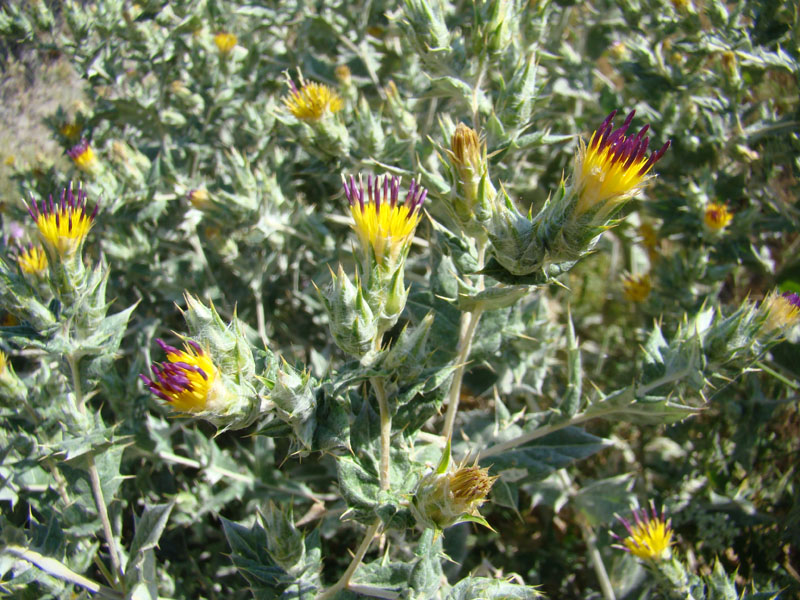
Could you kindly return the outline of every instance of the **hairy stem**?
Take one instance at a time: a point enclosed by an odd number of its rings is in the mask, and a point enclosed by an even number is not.
[[[387,396],[385,390],[383,377],[373,377],[370,380],[378,401],[380,417],[380,490],[388,490],[390,487],[390,461],[392,421]]]
[[[317,595],[316,600],[324,600],[332,597],[341,590],[346,589],[354,573],[362,561],[372,541],[380,528],[381,522],[379,518],[368,529],[361,543],[355,553],[350,564],[340,579],[331,587]]]
[[[92,493],[101,522],[112,564],[115,578],[119,578],[122,573],[119,554],[107,510],[99,475],[93,455],[89,452],[87,462],[87,468],[91,484]],[[86,415],[85,399],[83,395],[78,364],[79,356],[69,355],[68,360],[73,381],[73,387],[75,398],[75,404],[78,410],[82,415]]]
[[[461,317],[458,346],[459,350],[456,370],[449,391],[444,426],[442,432],[442,437],[448,439],[452,436],[453,428],[459,404],[464,373],[471,349],[474,334],[483,312],[482,308],[478,306],[472,311],[464,312]],[[482,270],[484,265],[485,251],[486,246],[485,241],[477,241],[477,247],[478,271]],[[477,288],[482,291],[484,287],[484,276],[480,275],[477,282]]]

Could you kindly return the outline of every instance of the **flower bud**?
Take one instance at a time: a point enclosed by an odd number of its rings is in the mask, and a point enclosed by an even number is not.
[[[222,320],[212,303],[207,307],[196,297],[186,293],[185,297],[187,308],[183,313],[184,318],[194,339],[198,340],[201,345],[208,348],[215,361],[225,374],[236,382],[249,385],[255,374],[255,361],[249,344],[242,328],[242,324],[235,316],[228,325]]]
[[[285,362],[279,369],[276,376],[274,386],[268,398],[275,404],[278,417],[291,426],[298,440],[304,449],[311,450],[316,422],[316,399],[311,383],[311,378],[309,372],[299,372]]]
[[[374,342],[378,329],[378,322],[365,298],[359,280],[354,286],[350,281],[340,265],[336,276],[331,271],[331,283],[324,295],[320,293],[329,317],[331,333],[336,344],[344,351],[358,358],[362,358],[373,350]]]
[[[27,389],[24,384],[15,373],[4,352],[0,351],[0,397],[16,402],[24,402],[27,396]]]
[[[451,148],[447,151],[448,155],[457,175],[458,184],[458,191],[452,198],[452,208],[460,225],[472,233],[477,232],[476,221],[482,221],[488,216],[490,203],[494,201],[496,192],[489,178],[485,144],[481,145],[476,131],[459,122],[451,138]]]

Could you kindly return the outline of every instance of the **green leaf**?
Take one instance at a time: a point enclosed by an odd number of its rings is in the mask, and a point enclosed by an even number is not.
[[[446,597],[446,600],[473,600],[477,599],[486,600],[532,600],[543,597],[532,586],[528,586],[510,583],[506,581],[480,577],[467,577],[462,580],[451,589]]]
[[[126,571],[126,579],[136,569],[141,567],[143,553],[156,547],[165,527],[174,506],[174,503],[158,504],[150,506],[146,505],[142,515],[135,520],[135,533],[128,552],[130,557]]]
[[[267,535],[263,527],[258,523],[249,528],[220,517],[225,535],[231,548],[231,559],[238,570],[250,585],[251,590],[258,599],[278,598],[280,585],[283,581],[284,571],[273,564],[267,552]]]
[[[491,465],[493,473],[502,475],[503,470],[512,469],[516,472],[523,469],[527,474],[518,480],[530,481],[542,479],[555,470],[567,467],[575,461],[586,458],[610,446],[610,442],[590,434],[576,427],[567,427],[524,445],[486,459],[486,463]]]

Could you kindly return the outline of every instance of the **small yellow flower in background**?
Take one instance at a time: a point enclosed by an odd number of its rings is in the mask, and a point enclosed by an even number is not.
[[[203,188],[197,188],[190,190],[187,194],[187,198],[195,209],[201,210],[209,208],[211,204],[211,200],[209,192]]]
[[[659,242],[658,235],[654,227],[649,223],[643,223],[638,227],[638,232],[641,237],[641,245],[647,250],[649,258],[651,262],[658,258],[658,250]]]
[[[140,377],[154,394],[171,405],[175,410],[188,413],[213,412],[222,412],[227,406],[222,380],[218,376],[218,371],[209,355],[194,340],[187,340],[183,351],[168,345],[160,339],[156,339],[157,344],[165,351],[169,362],[151,364],[152,378],[141,373]]]
[[[727,226],[733,218],[733,214],[728,209],[726,205],[721,203],[713,202],[706,207],[704,217],[704,223],[707,229],[712,232],[719,232]]]
[[[78,124],[74,123],[66,123],[60,127],[59,132],[65,137],[71,140],[74,140],[78,138],[81,132],[81,128]]]
[[[94,211],[87,215],[86,206],[87,193],[80,187],[76,190],[71,186],[62,191],[60,201],[53,202],[51,195],[48,202],[42,201],[39,206],[34,199],[28,207],[28,211],[36,224],[43,242],[57,254],[62,257],[71,256],[80,248],[93,224],[99,205],[95,206]]]
[[[0,375],[4,373],[6,368],[7,362],[7,358],[6,354],[2,351],[0,351]]]
[[[617,60],[621,60],[627,57],[629,53],[627,46],[624,41],[615,41],[609,48],[609,53],[611,57]]]
[[[15,165],[16,159],[15,155],[11,154],[7,156],[6,157],[3,162],[6,166],[11,166]]]
[[[674,8],[679,11],[685,10],[692,6],[691,0],[670,0]]]
[[[291,114],[301,120],[315,122],[328,115],[332,115],[342,109],[343,101],[336,91],[326,85],[313,82],[305,82],[301,80],[301,88],[297,88],[293,81],[289,80],[290,91],[288,96],[283,99],[284,104]]]
[[[47,255],[41,247],[31,244],[28,248],[22,251],[19,255],[17,261],[21,270],[25,273],[36,276],[42,276],[46,271],[48,267]]]
[[[652,288],[651,282],[649,274],[638,275],[626,274],[623,277],[623,294],[626,299],[632,302],[639,303],[644,302],[648,297]]]
[[[612,120],[617,111],[613,111],[593,134],[587,146],[581,138],[575,164],[575,185],[579,195],[576,211],[578,216],[599,206],[602,217],[618,205],[633,197],[643,186],[646,181],[652,177],[649,173],[655,164],[663,155],[670,145],[669,141],[659,150],[646,155],[650,139],[645,135],[650,125],[645,125],[635,137],[625,135],[636,111],[631,111],[620,128],[614,130]]]
[[[350,206],[350,211],[354,222],[353,227],[366,254],[371,250],[378,265],[392,271],[408,248],[416,228],[421,218],[420,213],[421,207],[427,195],[427,190],[412,179],[404,203],[398,203],[400,192],[400,177],[394,176],[374,177],[370,174],[367,179],[366,198],[362,177],[357,180],[351,175],[349,181],[343,176],[344,192]]]
[[[5,327],[10,327],[14,326],[19,325],[19,321],[17,317],[10,313],[6,311],[2,311],[0,314],[0,326]]]
[[[236,35],[226,32],[219,32],[214,37],[214,41],[221,55],[226,56],[234,49],[238,41]]]
[[[84,138],[76,145],[67,151],[68,154],[77,168],[82,171],[92,173],[99,167],[99,162],[89,142]]]
[[[335,75],[337,79],[342,85],[346,86],[350,85],[352,77],[350,68],[347,65],[343,64],[336,67],[335,71]]]
[[[671,521],[664,518],[664,510],[660,516],[651,500],[649,513],[646,509],[633,509],[633,523],[621,517],[617,517],[625,527],[629,535],[624,540],[612,533],[613,537],[622,541],[622,545],[615,546],[628,552],[644,560],[660,561],[670,557],[673,533],[671,529]]]
[[[767,295],[760,306],[760,311],[765,316],[764,329],[764,333],[769,334],[773,333],[777,331],[782,333],[800,323],[800,295],[792,292],[784,292],[780,295],[776,290]]]

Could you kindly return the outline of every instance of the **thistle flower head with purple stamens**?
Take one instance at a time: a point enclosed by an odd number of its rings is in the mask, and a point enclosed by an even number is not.
[[[140,375],[141,378],[154,394],[171,405],[177,412],[196,413],[218,410],[221,397],[218,382],[218,371],[211,358],[201,346],[192,340],[186,340],[183,351],[168,345],[159,338],[156,343],[166,352],[168,363],[155,363],[151,366],[152,376]]]
[[[365,188],[363,178],[359,175],[358,179],[351,175],[348,179],[343,176],[344,193],[349,203],[355,232],[365,253],[373,252],[378,265],[392,271],[408,248],[421,217],[420,212],[428,191],[412,179],[404,200],[400,203],[400,178],[396,176],[373,177],[369,174]]]
[[[654,503],[650,501],[650,510],[644,509],[634,509],[632,513],[633,517],[633,522],[621,517],[617,516],[628,532],[628,536],[623,539],[612,533],[613,537],[621,541],[621,545],[614,546],[645,560],[652,560],[657,561],[669,558],[671,553],[672,537],[671,520],[665,519],[663,508],[659,516]]]
[[[575,163],[575,185],[578,193],[577,214],[580,215],[598,206],[603,215],[607,214],[615,207],[634,196],[647,180],[651,177],[650,172],[657,161],[663,156],[670,144],[666,142],[661,149],[647,156],[649,139],[646,135],[650,125],[646,125],[634,136],[624,135],[632,121],[635,111],[630,112],[621,127],[614,129],[612,120],[617,111],[613,111],[593,134],[588,145],[581,140]]]
[[[78,169],[84,172],[94,172],[98,166],[98,160],[92,148],[87,139],[82,138],[79,143],[68,150],[67,153],[73,161]]]
[[[28,210],[39,230],[40,235],[44,243],[61,257],[71,256],[79,250],[94,222],[98,209],[97,204],[91,214],[87,213],[86,202],[87,194],[82,187],[75,188],[71,185],[62,191],[60,199],[54,202],[51,195],[46,203],[43,199],[40,205],[32,198]]]

